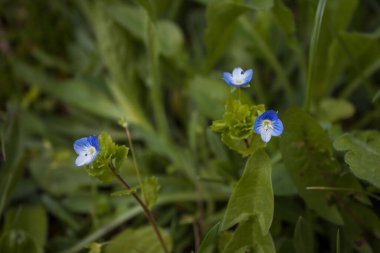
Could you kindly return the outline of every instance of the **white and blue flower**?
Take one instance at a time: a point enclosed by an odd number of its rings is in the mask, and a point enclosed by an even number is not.
[[[250,69],[244,72],[240,67],[239,68],[235,68],[232,73],[226,72],[223,73],[223,78],[228,85],[235,87],[241,87],[247,85],[251,80],[253,75],[253,71],[254,70]]]
[[[254,123],[254,130],[256,133],[261,135],[261,139],[267,144],[270,140],[272,136],[280,136],[283,132],[284,128],[282,122],[278,117],[278,116],[276,112],[272,110],[268,110],[256,118],[255,122]]]
[[[87,165],[93,162],[100,150],[99,147],[98,136],[88,136],[90,137],[86,137],[76,140],[74,143],[74,149],[78,156],[75,162],[76,166],[80,166]]]

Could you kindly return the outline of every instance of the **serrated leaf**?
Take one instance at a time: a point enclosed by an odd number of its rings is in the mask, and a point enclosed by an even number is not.
[[[128,148],[126,146],[122,146],[115,144],[110,136],[105,132],[103,132],[98,136],[100,151],[96,158],[95,158],[94,162],[87,166],[86,165],[86,170],[91,176],[95,176],[100,180],[104,182],[110,182],[115,177],[109,167],[111,163],[113,164],[117,173],[118,173],[122,164],[127,157],[128,152]]]
[[[142,184],[142,191],[144,199],[145,202],[149,209],[152,209],[156,202],[158,197],[158,192],[160,188],[157,177],[152,176],[150,177],[145,179]]]
[[[109,244],[105,245],[104,249],[104,253],[117,253],[126,252],[126,250],[131,253],[142,253],[140,252],[149,253],[164,253],[162,248],[152,227],[150,226],[146,226],[135,229],[127,229],[112,238]],[[162,229],[160,229],[163,238],[168,248],[170,253],[172,249],[172,241],[170,237],[169,233]]]
[[[350,167],[353,173],[358,177],[371,183],[380,189],[380,133],[376,131],[362,131],[360,132],[355,132],[351,134],[345,134],[335,140],[334,145],[335,149],[339,151],[348,151],[345,155],[345,161]]]
[[[333,149],[327,134],[313,118],[298,108],[291,108],[285,112],[283,122],[286,127],[280,143],[281,152],[285,165],[297,188],[300,195],[305,201],[309,207],[313,209],[322,217],[336,224],[342,224],[342,219],[336,205],[330,203],[332,192],[306,190],[307,186],[334,186],[337,181],[340,168],[333,156]]]
[[[225,230],[238,223],[252,216],[256,217],[260,225],[263,234],[267,234],[272,222],[274,206],[274,201],[271,177],[271,162],[268,156],[263,149],[260,149],[249,158],[246,164],[243,174],[237,184],[230,197],[224,217],[221,226],[221,230]]]
[[[314,251],[314,234],[312,228],[308,222],[303,217],[299,217],[298,221],[297,222],[294,234],[294,245],[296,252],[297,253],[313,253]]]
[[[226,145],[231,149],[239,153],[244,157],[251,155],[259,149],[265,147],[265,144],[261,139],[260,135],[255,134],[246,139],[232,139],[227,133],[223,133],[221,137],[222,142]]]
[[[222,253],[243,253],[247,252],[268,253],[275,253],[275,247],[270,233],[263,233],[260,228],[259,221],[258,223],[257,217],[251,217],[244,222],[237,228],[229,242],[227,244]]]

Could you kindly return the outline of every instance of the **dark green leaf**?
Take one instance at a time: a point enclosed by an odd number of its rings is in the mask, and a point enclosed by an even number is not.
[[[309,207],[313,209],[322,217],[334,223],[342,224],[342,219],[336,206],[330,202],[332,193],[323,191],[319,191],[307,190],[306,187],[311,186],[335,186],[340,168],[333,156],[333,149],[331,143],[327,134],[314,119],[304,112],[296,108],[288,109],[283,118],[283,123],[285,129],[280,144],[282,155],[285,165],[297,188],[300,195],[306,202]]]
[[[263,234],[267,234],[272,222],[274,205],[274,201],[271,178],[271,162],[264,150],[260,149],[252,155],[247,162],[243,174],[235,187],[229,200],[225,214],[220,229],[225,230],[238,223],[252,216],[256,217]]]
[[[250,217],[249,219],[239,225],[232,237],[224,249],[222,253],[237,253],[252,252],[250,251],[261,253],[274,253],[276,252],[273,240],[270,233],[265,233],[261,230],[260,225],[256,217]]]
[[[40,253],[42,252],[42,248],[39,249],[30,234],[22,230],[11,230],[11,231],[4,233],[0,238],[0,249],[5,253]]]

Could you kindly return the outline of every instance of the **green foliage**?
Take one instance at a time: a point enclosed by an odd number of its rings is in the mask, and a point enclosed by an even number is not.
[[[147,177],[142,183],[141,187],[144,200],[149,209],[152,209],[156,203],[158,196],[158,192],[160,188],[160,186],[157,177],[151,176],[152,177]]]
[[[222,120],[214,120],[210,130],[221,134],[221,140],[230,148],[238,152],[244,156],[247,156],[254,153],[258,149],[264,145],[259,136],[254,133],[253,126],[256,117],[263,113],[265,110],[265,105],[252,105],[244,104],[239,100],[230,97],[227,102],[224,115]]]
[[[262,232],[265,236],[268,232],[272,222],[274,205],[273,194],[271,179],[271,162],[264,150],[260,149],[252,155],[247,162],[243,174],[237,184],[229,200],[227,207],[221,226],[221,230],[225,230],[247,219],[252,216],[256,218]]]
[[[93,176],[104,182],[111,182],[114,176],[110,168],[111,163],[115,168],[115,172],[119,173],[122,164],[127,157],[128,152],[128,148],[125,146],[120,146],[114,143],[110,136],[104,132],[98,136],[100,152],[95,159],[94,162],[85,167],[89,175]]]
[[[331,193],[327,192],[320,192],[308,190],[305,187],[312,186],[317,186],[334,185],[340,169],[333,156],[333,150],[332,145],[327,134],[312,117],[299,109],[295,108],[291,108],[284,113],[283,122],[285,129],[280,146],[285,165],[295,184],[299,193],[309,206],[317,212],[322,217],[337,224],[344,223],[336,206],[330,203]]]
[[[368,181],[380,189],[380,133],[376,131],[362,131],[358,132],[355,132],[351,134],[345,134],[336,139],[334,143],[334,147],[339,151],[347,151],[345,155],[345,161],[350,167],[353,173],[359,178]]]
[[[148,253],[162,253],[164,252],[156,238],[155,234],[152,227],[148,226],[135,229],[127,229],[121,232],[111,239],[110,243],[104,246],[104,253],[116,253],[125,251],[125,249],[128,249],[128,252],[135,253],[143,252]],[[172,243],[169,234],[164,230],[160,228],[164,240],[170,251],[172,247]]]
[[[380,7],[377,0],[290,1],[280,0],[131,0],[33,1],[0,1],[1,26],[0,54],[0,251],[24,253],[135,252],[161,252],[161,247],[146,218],[134,198],[124,197],[134,192],[150,205],[172,252],[199,252],[203,253],[232,252],[274,252],[274,244],[278,253],[315,252],[380,253],[378,154],[379,96],[380,43],[379,39]],[[101,145],[106,146],[87,170],[105,183],[87,175],[86,169],[75,168],[75,153],[72,146],[76,139],[105,131],[100,137]],[[282,136],[272,139],[267,146],[253,130],[253,121],[266,109],[277,110],[285,128]],[[236,67],[255,70],[250,88],[233,91],[223,80],[222,73]],[[139,170],[148,179],[141,186],[132,161],[126,159],[128,148],[117,144],[128,142],[124,124],[129,126]],[[133,189],[121,191],[109,168],[110,162]],[[294,108],[286,111],[291,106],[300,106],[309,96],[310,114]],[[124,118],[122,128],[115,122]]]
[[[240,253],[254,251],[252,252],[267,253],[274,253],[276,252],[274,244],[270,233],[263,233],[260,227],[257,217],[251,217],[241,223],[234,233],[232,237],[222,252],[225,253]]]

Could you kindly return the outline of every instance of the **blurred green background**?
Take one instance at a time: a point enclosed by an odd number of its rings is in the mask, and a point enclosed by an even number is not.
[[[137,247],[145,253],[156,252],[155,237],[146,231],[147,221],[131,197],[111,197],[110,193],[121,189],[116,183],[104,184],[74,166],[75,154],[71,146],[77,138],[107,131],[118,143],[127,144],[127,136],[118,121],[125,118],[130,126],[138,160],[143,176],[155,175],[159,178],[160,194],[154,212],[159,224],[167,230],[173,245],[173,252],[191,252],[214,224],[221,219],[233,187],[241,174],[244,162],[240,155],[227,148],[209,128],[212,121],[223,116],[225,102],[231,90],[223,81],[221,73],[239,66],[244,69],[253,68],[254,76],[250,88],[242,91],[243,98],[279,111],[280,116],[290,106],[304,106],[307,83],[311,86],[311,114],[329,134],[332,141],[343,133],[365,129],[380,129],[380,2],[376,0],[328,0],[324,12],[313,66],[309,64],[313,30],[318,0],[250,0],[242,1],[194,0],[112,0],[108,1],[82,0],[47,1],[43,0],[1,0],[0,5],[0,124],[1,158],[0,181],[1,252],[56,252],[61,253],[92,252],[121,253],[120,248],[109,242],[114,239],[125,248]],[[271,232],[278,252],[335,252],[337,228],[340,228],[341,252],[380,252],[379,198],[370,197],[365,205],[354,201],[342,209],[353,215],[343,226],[325,220],[312,210],[301,198],[284,165],[282,155],[278,151],[280,138],[272,141],[268,148],[273,164],[272,176],[275,199],[275,212]],[[121,172],[133,186],[138,182],[130,158]],[[230,237],[227,232],[209,252],[223,252],[224,242]],[[364,190],[376,196],[380,190],[365,181],[359,181]],[[336,152],[336,159],[343,164],[343,154]],[[346,174],[350,173],[347,165],[342,166]]]

